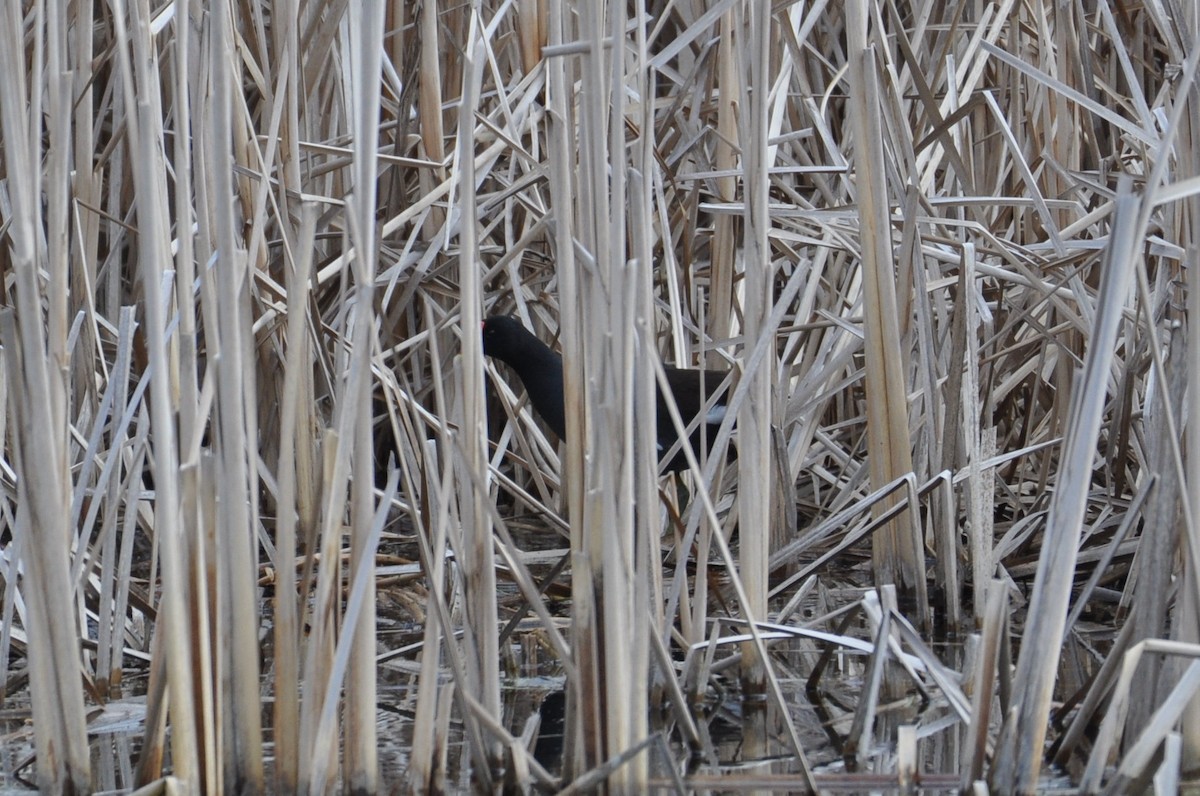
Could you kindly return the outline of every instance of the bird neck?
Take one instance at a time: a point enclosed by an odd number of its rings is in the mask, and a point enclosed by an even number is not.
[[[519,360],[508,362],[521,379],[532,404],[542,418],[561,439],[565,439],[565,417],[563,387],[563,363],[561,355],[539,341],[537,345],[531,346],[521,356]]]
[[[561,355],[539,342],[539,345],[531,347],[516,360],[508,363],[517,373],[529,389],[535,384],[545,384],[549,386],[555,383],[561,385],[563,377],[563,364]]]

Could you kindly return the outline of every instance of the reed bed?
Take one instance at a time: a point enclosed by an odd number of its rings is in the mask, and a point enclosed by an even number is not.
[[[6,740],[31,750],[5,777],[55,793],[143,787],[209,792],[849,790],[1175,792],[1200,770],[1200,555],[1194,523],[1200,381],[1190,279],[1200,215],[1196,8],[1178,3],[890,2],[583,1],[170,3],[7,2],[0,27],[0,507],[3,697],[32,723]],[[664,363],[733,370],[732,401],[710,451],[681,476],[659,477],[653,427]],[[565,354],[566,440],[547,432],[504,367],[483,357],[480,320],[509,312]],[[541,713],[511,705],[522,673],[550,677],[566,703],[560,760],[535,755]],[[713,734],[732,716],[741,747],[732,761]],[[138,744],[113,763],[112,727]]]

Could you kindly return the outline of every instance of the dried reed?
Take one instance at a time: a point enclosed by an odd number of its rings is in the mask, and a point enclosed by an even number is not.
[[[24,0],[0,11],[0,497],[3,696],[29,698],[38,787],[59,792],[161,786],[197,792],[354,790],[543,789],[951,787],[1036,792],[1048,758],[1087,790],[1179,787],[1200,765],[1197,656],[1200,555],[1194,526],[1196,441],[1194,231],[1200,223],[1200,136],[1196,132],[1197,13],[1184,3],[928,3],[551,2],[173,3]],[[732,370],[730,413],[686,476],[657,477],[654,397],[665,362]],[[564,353],[567,439],[553,439],[480,346],[479,321],[510,311]],[[519,725],[502,688],[521,666],[561,675],[568,702],[563,767],[552,772],[532,755],[537,719]],[[147,672],[139,764],[92,766],[87,736]],[[730,689],[744,699],[744,769],[725,766],[697,704]],[[407,771],[387,769],[381,692],[405,677]],[[530,524],[570,544],[541,557],[521,551]],[[390,645],[398,603],[418,631]],[[958,640],[963,659],[932,653],[934,633]],[[897,724],[891,717],[908,694],[929,706]],[[938,769],[921,749],[948,737]],[[832,708],[848,677],[863,687]]]

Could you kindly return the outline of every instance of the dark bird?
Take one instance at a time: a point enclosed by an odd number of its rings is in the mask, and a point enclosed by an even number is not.
[[[565,439],[565,419],[562,357],[511,316],[492,316],[482,323],[484,353],[505,363],[517,373],[538,415],[561,439]],[[665,368],[666,379],[685,427],[691,427],[711,396],[718,395],[689,439],[699,460],[702,439],[710,447],[725,413],[730,392],[724,371],[674,368],[669,366]],[[657,391],[657,440],[660,459],[671,451],[678,438],[662,393]],[[687,469],[686,457],[681,447],[664,467],[668,472]]]

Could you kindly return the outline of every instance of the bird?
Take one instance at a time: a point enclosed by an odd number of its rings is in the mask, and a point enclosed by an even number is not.
[[[495,314],[482,322],[483,350],[485,354],[506,364],[516,372],[537,414],[562,441],[566,439],[562,357],[523,325],[516,317]],[[690,437],[692,449],[699,460],[702,440],[710,447],[724,418],[731,392],[725,371],[677,368],[665,366],[666,380],[685,428],[690,427],[702,410],[706,413]],[[663,393],[659,389],[656,393],[657,415],[657,446],[660,461],[672,451],[678,439]],[[680,445],[662,469],[677,472],[687,469],[687,458]],[[706,408],[707,400],[715,395],[715,400]]]

